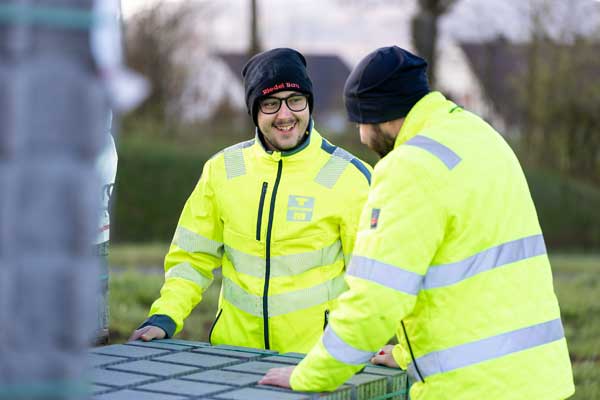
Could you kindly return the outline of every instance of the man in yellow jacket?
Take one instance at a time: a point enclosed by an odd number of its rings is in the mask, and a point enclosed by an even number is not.
[[[396,365],[408,370],[414,381],[410,394],[412,400],[435,399],[565,399],[574,392],[571,367],[544,241],[527,183],[517,159],[503,138],[480,118],[451,102],[438,92],[429,92],[426,76],[426,61],[396,46],[378,49],[360,62],[345,83],[346,107],[351,120],[359,124],[361,140],[383,157],[375,167],[369,197],[362,214],[353,255],[346,277],[350,289],[339,298],[339,303],[322,338],[297,368],[273,369],[260,382],[306,391],[333,390],[370,361]],[[386,342],[396,328],[399,345],[379,351]]]
[[[307,73],[305,58],[296,50],[281,48],[258,54],[245,65],[243,75],[248,111],[257,127],[254,139],[229,147],[206,162],[199,182],[184,207],[165,264],[165,279],[160,298],[152,305],[149,317],[130,339],[149,340],[172,336],[182,329],[184,320],[200,301],[204,290],[211,284],[214,269],[222,265],[223,280],[217,315],[209,336],[210,342],[289,352],[306,352],[316,343],[327,324],[329,311],[334,308],[338,295],[347,289],[343,276],[353,248],[360,213],[368,195],[371,168],[349,153],[325,140],[314,127],[311,117],[313,105],[312,83]]]

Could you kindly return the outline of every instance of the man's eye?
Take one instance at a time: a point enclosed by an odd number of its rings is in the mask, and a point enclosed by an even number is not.
[[[270,100],[272,101],[264,101],[262,104],[262,106],[268,108],[272,108],[277,106],[278,102],[276,101]]]

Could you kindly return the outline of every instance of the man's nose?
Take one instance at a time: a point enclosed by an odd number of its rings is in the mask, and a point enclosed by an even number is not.
[[[282,101],[282,103],[277,115],[279,118],[292,116],[292,112],[288,107],[286,102],[284,101]]]

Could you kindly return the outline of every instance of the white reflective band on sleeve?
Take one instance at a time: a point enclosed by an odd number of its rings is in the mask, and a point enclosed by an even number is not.
[[[334,263],[343,256],[342,252],[341,241],[338,240],[329,246],[309,252],[276,256],[271,256],[271,265],[270,276],[275,277],[292,276],[297,275],[317,267],[329,265]],[[237,271],[252,276],[261,278],[265,278],[265,258],[248,254],[228,246],[225,246],[225,253],[227,257],[232,263]]]
[[[326,350],[337,360],[344,363],[354,365],[359,365],[367,363],[373,357],[374,352],[360,350],[353,347],[344,342],[333,330],[330,325],[328,325],[322,337],[322,342]]]
[[[460,282],[483,272],[512,263],[547,253],[542,235],[534,235],[502,244],[488,249],[478,253],[464,260],[458,262],[430,267],[425,278],[424,285],[424,289],[432,289],[451,285]]]
[[[406,145],[417,147],[423,149],[439,159],[451,170],[461,161],[460,157],[450,149],[444,145],[428,137],[418,135],[403,143]]]
[[[353,158],[351,154],[344,150],[338,147],[334,151],[325,165],[321,169],[315,179],[316,182],[328,188],[332,188],[337,182],[348,165],[349,165]]]
[[[416,359],[416,363],[423,378],[436,374],[447,372],[479,363],[503,357],[513,353],[530,349],[565,338],[563,328],[560,318],[550,321],[469,343],[464,344],[443,350],[429,353]],[[420,380],[413,363],[408,365],[408,373],[415,379]]]
[[[223,251],[223,244],[219,242],[209,239],[190,230],[182,226],[178,226],[173,239],[173,244],[188,252],[195,253],[205,253],[222,259]]]
[[[165,278],[173,278],[175,277],[185,279],[195,283],[202,288],[205,289],[212,283],[212,279],[207,278],[198,271],[190,264],[186,262],[187,263],[181,263],[174,266],[167,270],[165,274]]]
[[[343,276],[339,276],[321,284],[311,287],[299,290],[268,296],[268,313],[270,317],[286,314],[321,304],[334,299],[347,289]],[[226,277],[223,277],[223,298],[237,308],[249,314],[259,317],[263,316],[262,296],[251,294]]]
[[[351,259],[350,264],[347,271],[347,275],[357,277],[363,279],[372,281],[382,285],[410,295],[417,295],[422,287],[423,276],[411,271],[405,270],[398,267],[377,261],[363,256],[353,255]]]

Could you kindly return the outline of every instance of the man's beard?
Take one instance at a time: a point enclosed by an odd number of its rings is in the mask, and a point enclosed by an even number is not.
[[[371,136],[368,146],[370,148],[378,154],[379,154],[382,159],[384,157],[394,148],[395,138],[387,134],[380,128],[379,124],[374,124],[372,127],[375,134]]]

